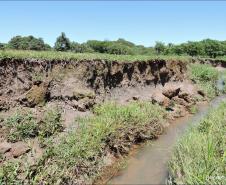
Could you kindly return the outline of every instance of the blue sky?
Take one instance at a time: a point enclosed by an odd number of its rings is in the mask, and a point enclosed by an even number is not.
[[[226,40],[226,2],[217,2],[203,1],[197,2],[193,1],[183,2],[175,1],[171,2],[161,1],[147,1],[139,2],[129,1],[125,2],[119,1],[101,1],[97,2],[91,1],[80,2],[76,1],[60,2],[47,1],[27,2],[29,1],[20,2],[0,2],[0,42],[8,42],[10,38],[16,35],[32,35],[43,38],[48,44],[53,45],[57,36],[64,31],[69,38],[77,42],[84,42],[91,39],[104,40],[115,40],[119,38],[124,38],[137,44],[142,44],[146,46],[154,45],[155,41],[162,41],[166,43],[179,43],[191,40],[200,40],[205,38],[209,38],[221,40]]]

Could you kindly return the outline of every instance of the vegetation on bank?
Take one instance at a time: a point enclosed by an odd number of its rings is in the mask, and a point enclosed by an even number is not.
[[[175,44],[170,43],[167,45],[162,42],[156,42],[155,47],[146,47],[142,45],[137,45],[133,43],[121,38],[115,41],[107,41],[89,40],[86,42],[81,44],[73,41],[66,37],[65,33],[61,33],[61,36],[57,37],[53,49],[48,44],[44,43],[43,39],[32,36],[26,36],[24,37],[20,36],[16,36],[11,39],[7,44],[0,44],[0,49],[32,50],[41,51],[48,50],[63,51],[67,51],[75,53],[102,53],[122,55],[183,55],[194,56],[209,57],[214,58],[226,55],[226,41],[221,41],[209,39],[205,39],[201,41],[193,42],[189,41],[185,43],[175,45]]]
[[[188,71],[190,79],[193,80],[204,93],[207,97],[211,99],[215,97],[218,93],[217,85],[217,81],[219,77],[219,72],[213,67],[209,65],[205,64],[191,64],[189,65],[189,69]]]
[[[226,184],[226,132],[226,104],[224,101],[219,107],[211,111],[199,124],[188,130],[184,137],[181,138],[179,142],[175,148],[172,158],[169,164],[170,171],[172,176],[172,180],[177,184]]]
[[[146,140],[155,138],[162,133],[162,124],[166,114],[165,110],[159,106],[144,102],[132,102],[125,105],[120,105],[113,103],[105,103],[94,108],[94,115],[86,118],[81,118],[76,121],[79,123],[78,129],[70,132],[62,137],[56,144],[47,145],[46,152],[40,161],[35,165],[35,169],[31,167],[23,171],[15,164],[8,162],[4,164],[0,170],[0,182],[9,184],[12,183],[14,184],[22,182],[30,184],[44,183],[48,184],[63,183],[69,184],[72,183],[87,183],[100,173],[101,173],[101,168],[105,165],[104,162],[109,153],[113,155],[121,155],[127,153],[132,145]],[[24,179],[20,179],[21,176],[26,178]]]
[[[64,129],[61,123],[61,115],[60,111],[56,108],[52,108],[54,109],[50,109],[46,110],[42,117],[42,119],[38,121],[36,117],[34,116],[32,112],[22,111],[18,111],[14,114],[9,117],[4,121],[4,125],[7,129],[8,133],[7,136],[7,140],[11,142],[15,142],[27,139],[37,137],[37,135],[40,139],[49,137],[53,135],[58,132],[60,132]]]
[[[0,59],[4,59],[8,58],[13,59],[29,59],[58,60],[95,60],[93,59],[102,60],[112,61],[127,62],[143,61],[154,60],[173,60],[188,61],[192,57],[187,56],[159,55],[153,55],[149,56],[143,55],[114,55],[110,54],[92,53],[77,53],[69,52],[49,51],[38,51],[18,50],[0,50]]]

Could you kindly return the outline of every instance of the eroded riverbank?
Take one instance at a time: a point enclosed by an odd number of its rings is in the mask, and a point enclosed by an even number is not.
[[[221,102],[226,100],[226,94],[221,96],[217,97],[209,103],[204,103],[200,104],[198,112],[194,115],[186,115],[185,117],[179,118],[172,123],[166,130],[166,131],[158,140],[152,141],[150,145],[140,148],[128,161],[128,167],[124,170],[120,172],[107,183],[112,184],[165,184],[167,180],[168,175],[168,171],[167,164],[170,158],[170,156],[178,138],[184,133],[187,128],[197,123],[207,115],[210,109],[218,106]]]

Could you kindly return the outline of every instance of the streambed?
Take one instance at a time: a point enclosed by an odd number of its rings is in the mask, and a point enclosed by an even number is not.
[[[121,171],[108,182],[108,184],[165,184],[168,176],[167,162],[169,161],[172,151],[172,150],[178,139],[190,126],[195,124],[199,122],[202,118],[206,116],[211,108],[216,107],[225,99],[226,99],[226,95],[221,95],[212,100],[210,103],[203,103],[199,105],[199,108],[197,113],[193,115],[188,115],[184,117],[178,119],[174,121],[170,125],[166,130],[165,134],[162,135],[159,139],[154,141],[149,145],[142,147],[133,154],[128,161],[128,165],[127,168]]]

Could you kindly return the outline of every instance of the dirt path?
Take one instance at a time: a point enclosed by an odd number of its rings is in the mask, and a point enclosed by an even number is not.
[[[188,127],[200,121],[208,112],[210,108],[215,107],[226,98],[226,95],[223,95],[216,98],[208,104],[204,104],[200,105],[198,113],[194,115],[188,115],[182,118],[178,119],[168,127],[165,134],[161,136],[158,140],[154,141],[151,145],[146,146],[137,151],[135,155],[129,159],[128,163],[128,167],[110,180],[109,184],[165,184],[168,173],[167,168],[167,163],[169,160],[172,149],[176,142],[179,136],[181,136]]]

